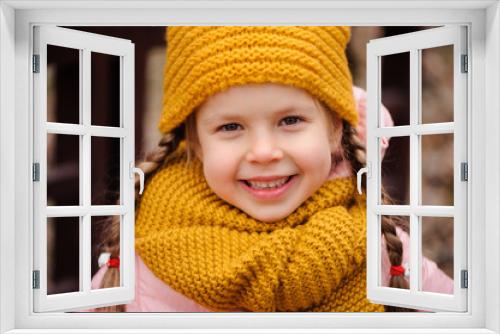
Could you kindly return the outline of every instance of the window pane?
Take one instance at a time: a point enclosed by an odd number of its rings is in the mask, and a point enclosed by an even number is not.
[[[410,119],[410,52],[405,52],[381,57],[381,102],[390,112],[393,118],[395,126],[402,125],[409,125]],[[379,117],[379,121],[383,118]]]
[[[50,45],[47,45],[47,121],[55,122],[79,124],[80,120],[79,113],[79,94],[80,90],[79,83],[79,66],[80,50]]]
[[[91,124],[94,125],[120,127],[120,57],[116,56],[92,52],[91,57]]]
[[[454,73],[453,68],[454,64],[453,59],[453,45],[439,47],[422,50],[421,57],[421,83],[422,87],[421,102],[421,110],[422,114],[421,123],[453,122],[454,118],[453,113],[453,105]]]
[[[409,277],[410,260],[410,249],[409,245],[410,225],[410,220],[409,216],[394,216],[380,215],[381,231],[386,246],[381,248],[381,280],[380,282],[382,286],[391,286],[391,263],[398,263],[399,261],[405,270],[404,278],[405,278],[409,288],[410,276]],[[400,248],[403,241],[408,245],[404,252],[400,253],[394,250]],[[401,229],[401,236],[396,234],[397,229]],[[393,288],[404,288],[402,287],[398,287],[393,283]]]
[[[50,206],[76,205],[80,205],[79,190],[79,136],[75,135],[47,134],[47,205]]]
[[[453,147],[453,134],[441,134],[439,135],[429,135],[421,136],[422,172],[422,184],[421,201],[422,205],[435,205],[454,206],[454,170]]]
[[[58,217],[56,218],[47,218],[47,294],[55,294],[79,291],[79,253],[80,237],[79,233],[80,217]]]
[[[422,231],[422,255],[436,263],[439,269],[440,269],[453,280],[454,275],[453,270],[453,261],[454,257],[453,248],[453,229],[454,227],[453,218],[449,217],[421,217]],[[422,291],[437,292],[453,294],[453,291],[445,291],[439,288],[439,283],[431,284],[435,288],[433,289],[427,286],[422,286]]]
[[[121,222],[121,216],[93,216],[91,219],[92,260],[92,266],[91,273],[93,278],[94,276],[102,265],[106,266],[106,263],[102,264],[99,263],[99,258],[102,253],[110,253],[114,250],[119,256],[120,252]],[[107,287],[120,286],[120,278],[117,274],[115,283]],[[115,236],[115,239],[110,238],[110,236]],[[116,257],[114,254],[112,258]]]
[[[121,150],[120,146],[121,142],[121,138],[95,137],[91,137],[91,175],[92,183],[91,185],[92,205],[117,205],[120,198],[120,178],[121,158],[120,154]]]
[[[409,205],[409,175],[410,141],[408,136],[403,137],[394,137],[390,138],[390,144],[388,147],[381,165],[381,174],[382,184],[385,191],[385,198],[389,198],[390,202],[385,204]],[[379,151],[382,144],[381,138],[379,140]]]

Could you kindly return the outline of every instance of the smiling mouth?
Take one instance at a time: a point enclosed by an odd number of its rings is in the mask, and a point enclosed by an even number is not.
[[[253,189],[259,190],[276,189],[281,187],[288,183],[295,175],[291,175],[289,176],[288,176],[277,179],[270,181],[260,181],[242,180],[247,186]]]

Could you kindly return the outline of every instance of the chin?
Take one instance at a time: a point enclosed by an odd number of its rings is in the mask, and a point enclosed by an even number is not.
[[[266,223],[271,223],[276,222],[283,219],[287,217],[291,212],[285,213],[267,214],[261,215],[263,214],[254,214],[247,212],[248,215],[257,220]]]

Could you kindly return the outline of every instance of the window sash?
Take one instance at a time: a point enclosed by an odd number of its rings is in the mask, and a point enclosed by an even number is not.
[[[367,180],[367,226],[368,298],[374,302],[396,306],[441,311],[456,311],[463,312],[467,310],[467,290],[461,287],[461,270],[467,270],[467,183],[460,180],[460,164],[467,161],[467,73],[461,73],[461,55],[467,54],[466,36],[467,32],[465,26],[447,26],[449,27],[434,28],[407,34],[388,37],[370,41],[367,47],[367,83],[368,87],[367,134],[367,163],[371,170]],[[423,50],[452,44],[454,48],[453,63],[454,82],[453,123],[419,124],[421,112],[421,54]],[[453,241],[454,293],[449,295],[421,291],[422,275],[421,218],[426,216],[453,217]],[[453,132],[454,196],[454,206],[429,206],[419,204],[422,190],[421,179],[421,160],[420,134],[444,134]],[[410,52],[410,124],[406,126],[380,127],[381,75],[381,57],[402,52]],[[384,287],[380,285],[381,269],[381,215],[396,215],[409,216],[410,226],[410,286],[409,290]],[[410,205],[382,205],[378,203],[381,196],[381,164],[379,150],[379,137],[402,136],[410,136]]]
[[[38,182],[34,182],[34,247],[33,270],[39,270],[39,288],[33,289],[33,304],[35,312],[79,310],[97,306],[128,302],[133,299],[135,286],[134,227],[134,175],[130,173],[129,168],[133,164],[134,150],[133,63],[133,45],[130,41],[57,27],[37,26],[34,33],[34,53],[40,56],[39,73],[34,73],[34,161],[40,164],[40,177]],[[79,124],[47,122],[47,45],[52,45],[79,50]],[[51,217],[77,217],[79,226],[79,291],[47,295],[47,219]],[[79,206],[47,206],[47,134],[79,135]],[[120,283],[120,287],[95,290],[91,290],[91,218],[95,215],[120,215]],[[91,91],[91,51],[120,57],[120,127],[91,126],[90,96]],[[90,189],[91,185],[91,136],[100,136],[120,139],[120,205],[92,205]]]

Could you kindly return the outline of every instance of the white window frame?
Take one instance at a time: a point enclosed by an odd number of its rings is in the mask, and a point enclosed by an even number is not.
[[[115,333],[127,327],[129,333],[153,332],[142,328],[146,325],[171,333],[182,331],[174,328],[190,328],[190,333],[253,332],[335,333],[346,332],[381,333],[410,331],[414,333],[500,333],[500,228],[500,179],[498,175],[500,168],[500,114],[500,6],[498,1],[417,1],[413,0],[369,1],[301,1],[285,2],[273,0],[259,1],[139,1],[90,1],[2,0],[0,4],[0,281],[0,333]],[[319,313],[227,313],[194,314],[186,313],[156,314],[99,314],[33,313],[31,302],[31,232],[32,204],[29,200],[32,189],[31,175],[32,151],[31,143],[32,127],[30,99],[31,89],[31,27],[36,24],[89,26],[94,25],[244,25],[412,25],[467,24],[471,29],[471,101],[468,125],[470,140],[468,229],[471,233],[468,240],[469,276],[468,313],[405,314]]]

